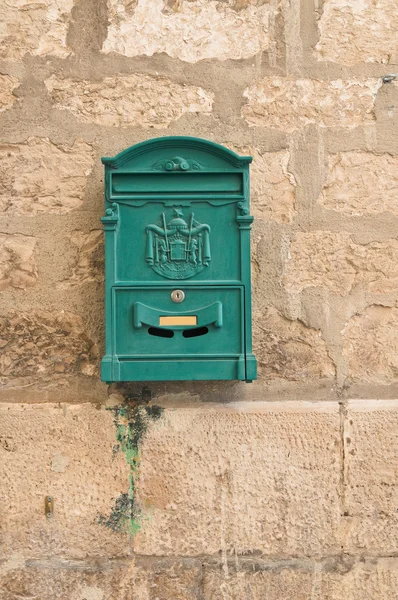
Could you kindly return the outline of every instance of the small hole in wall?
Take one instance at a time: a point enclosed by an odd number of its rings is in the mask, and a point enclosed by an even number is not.
[[[174,331],[152,327],[151,326],[148,330],[149,334],[154,336],[166,338],[173,338],[174,336]]]
[[[208,333],[208,331],[209,331],[207,327],[201,327],[199,328],[192,329],[186,330],[184,330],[182,335],[186,338],[190,338],[195,337],[202,336]]]

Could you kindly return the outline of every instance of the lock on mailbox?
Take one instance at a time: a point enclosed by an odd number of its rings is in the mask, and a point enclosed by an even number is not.
[[[224,147],[209,141],[188,137],[166,137],[151,140],[130,147],[113,158],[102,158],[105,168],[105,215],[102,219],[105,233],[106,333],[106,354],[102,361],[102,379],[107,382],[126,381],[187,380],[252,380],[256,378],[256,360],[251,351],[250,231],[253,218],[249,213],[249,166],[252,157],[241,157]]]

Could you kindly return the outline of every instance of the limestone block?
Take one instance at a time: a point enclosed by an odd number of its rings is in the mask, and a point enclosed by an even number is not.
[[[296,213],[295,208],[295,195],[296,181],[294,176],[289,170],[290,152],[286,150],[275,152],[262,152],[252,147],[235,147],[230,148],[241,155],[250,155],[254,158],[250,168],[251,178],[250,184],[251,192],[251,212],[256,219],[275,221],[281,223],[288,223],[292,221]]]
[[[325,0],[321,17],[318,25],[320,37],[315,49],[315,55],[318,60],[326,60],[348,65],[365,62],[382,63],[396,63],[398,59],[397,41],[398,33],[398,6],[396,0],[363,0],[359,1],[345,0]]]
[[[203,600],[281,600],[310,600],[314,599],[331,600],[391,600],[392,590],[396,589],[398,582],[398,562],[396,558],[382,558],[355,562],[348,556],[345,560],[320,563],[309,561],[292,561],[288,564],[278,561],[263,563],[263,561],[238,558],[234,566],[230,560],[217,569],[206,565],[203,578]]]
[[[41,310],[28,312],[12,311],[8,315],[0,317],[0,346],[2,350],[0,357],[0,377],[3,383],[7,382],[11,385],[16,385],[24,381],[26,385],[34,382],[47,381],[62,382],[65,376],[82,374],[87,375],[93,375],[96,371],[98,352],[96,344],[86,333],[82,319],[73,313],[65,312],[50,312]]]
[[[76,140],[72,146],[68,145],[55,144],[46,138],[30,138],[25,142],[14,144],[0,144],[0,209],[2,213],[15,215],[32,215],[43,212],[64,214],[82,205],[87,178],[92,168],[94,161],[94,152],[92,147],[81,140]]]
[[[66,58],[70,52],[66,43],[66,38],[72,10],[76,0],[43,0],[36,2],[29,0],[17,0],[10,2],[1,2],[0,7],[0,20],[2,27],[0,34],[0,58],[12,61],[20,61],[26,53],[37,55],[44,55],[48,54]]]
[[[280,568],[274,570],[265,568],[244,559],[238,562],[238,568],[225,565],[221,568],[215,569],[205,568],[203,580],[203,600],[244,600],[248,599],[253,600],[310,600],[314,575],[310,572],[304,573],[300,571]],[[329,600],[323,596],[321,600]]]
[[[122,599],[129,600],[197,600],[200,596],[201,574],[202,576],[201,562],[199,559],[185,558],[179,560],[169,559],[157,559],[148,561],[139,558],[135,561],[134,570],[130,581],[130,587],[133,591],[133,595],[126,594]],[[123,587],[127,593],[128,587],[127,582]]]
[[[104,277],[104,259],[103,234],[103,230],[94,230],[87,232],[76,230],[70,235],[70,240],[77,252],[75,262],[72,268],[70,275],[65,281],[61,282],[60,287],[68,287],[94,281],[103,281]]]
[[[19,80],[15,77],[7,75],[0,74],[0,112],[11,108],[14,103],[17,99],[13,94],[13,90],[19,86]]]
[[[344,428],[344,436],[346,463],[345,479],[346,483],[345,499],[348,516],[346,530],[345,552],[366,552],[373,555],[382,554],[391,554],[395,552],[398,529],[398,517],[397,513],[398,489],[398,400],[376,401],[358,401],[349,402]]]
[[[346,127],[350,128],[375,121],[374,110],[374,103],[377,92],[381,84],[381,80],[375,78],[362,80],[340,80],[328,81],[305,79],[292,80],[279,78],[264,78],[251,86],[244,91],[244,97],[248,99],[242,110],[242,115],[250,126],[256,126],[272,128],[290,133],[310,123],[315,123],[324,127]]]
[[[323,190],[318,201],[327,209],[334,210],[349,215],[360,216],[368,214],[376,214],[387,212],[398,214],[398,201],[396,190],[398,183],[398,156],[387,153],[379,154],[368,152],[351,151],[330,155],[328,159],[328,176]]]
[[[108,77],[97,83],[82,80],[62,79],[53,76],[44,82],[57,108],[69,111],[81,121],[89,123],[97,123],[101,125],[126,127],[132,125],[156,129],[167,128],[170,123],[177,120],[185,113],[199,113],[208,114],[212,111],[213,94],[199,87],[178,84],[164,77],[155,77],[139,74]]]
[[[398,365],[398,309],[394,307],[389,307],[373,305],[366,308],[361,314],[353,316],[346,325],[342,333],[344,340],[344,355],[348,364],[350,378],[358,381],[382,384],[390,383],[397,381]]]
[[[178,0],[137,0],[133,3],[122,0],[108,0],[110,23],[108,29],[108,36],[103,46],[103,52],[115,52],[127,56],[152,55],[156,53],[165,53],[174,58],[193,63],[203,59],[241,59],[250,57],[268,49],[275,41],[274,24],[278,9],[275,2],[256,0]]]
[[[383,242],[372,242],[362,245],[353,243],[350,233],[336,233],[325,231],[318,231],[309,233],[298,232],[294,240],[291,244],[290,253],[285,272],[284,281],[287,290],[292,293],[298,293],[306,288],[313,287],[325,288],[336,294],[343,295],[350,293],[355,286],[360,286],[366,291],[377,294],[383,294],[395,291],[398,283],[398,241],[393,239]]]
[[[339,418],[337,404],[324,403],[320,406],[297,402],[288,403],[242,402],[229,405],[165,409],[161,419],[149,427],[140,445],[140,463],[139,478],[136,484],[137,498],[142,510],[142,527],[133,540],[136,553],[148,555],[160,555],[241,554],[255,551],[270,555],[285,556],[334,552],[340,548],[338,532],[340,517],[338,493],[339,471]]]
[[[128,554],[128,536],[99,523],[99,515],[111,513],[118,497],[128,492],[129,476],[127,463],[122,453],[115,454],[116,434],[112,413],[91,404],[72,405],[48,404],[23,405],[19,404],[0,404],[0,447],[2,474],[2,493],[0,497],[1,515],[1,537],[2,555],[8,558],[17,553],[26,559],[56,557],[78,559],[89,557],[105,558]],[[48,519],[45,514],[45,498],[48,494],[54,498],[54,516]],[[60,462],[59,455],[67,459]]]
[[[292,321],[280,315],[276,309],[270,308],[265,312],[253,314],[253,332],[254,352],[258,360],[259,372],[265,380],[281,379],[295,381],[310,379],[332,378],[335,374],[335,367],[328,354],[325,342],[322,337],[320,331],[308,327],[298,320]]]
[[[36,246],[37,240],[35,237],[16,234],[6,234],[0,233],[0,291],[1,291],[11,286],[12,287],[24,289],[35,284],[38,276],[36,262]]]

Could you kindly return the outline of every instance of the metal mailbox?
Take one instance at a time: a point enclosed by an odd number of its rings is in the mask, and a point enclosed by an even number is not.
[[[107,382],[127,381],[190,380],[240,380],[251,381],[256,378],[256,360],[252,353],[251,334],[250,231],[253,218],[249,213],[249,165],[252,158],[238,155],[223,146],[201,139],[189,137],[164,137],[134,145],[112,158],[102,158],[105,168],[105,215],[102,219],[105,235],[106,353],[102,361],[102,379]]]

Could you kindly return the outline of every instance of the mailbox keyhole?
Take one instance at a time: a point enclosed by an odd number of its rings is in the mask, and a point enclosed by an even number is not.
[[[186,338],[196,337],[198,336],[202,336],[208,333],[208,331],[209,331],[207,327],[199,327],[199,328],[184,330],[182,335]]]
[[[149,334],[154,336],[166,338],[170,338],[174,337],[174,331],[152,327],[151,326],[148,330]]]

